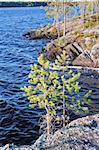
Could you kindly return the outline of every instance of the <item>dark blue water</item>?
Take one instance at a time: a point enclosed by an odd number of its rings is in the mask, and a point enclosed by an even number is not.
[[[27,84],[28,76],[30,68],[30,64],[31,64],[38,61],[37,60],[38,53],[43,46],[45,45],[46,41],[44,40],[29,40],[23,37],[22,34],[34,28],[39,28],[37,27],[43,26],[53,21],[51,19],[47,19],[45,13],[44,9],[39,7],[40,8],[0,8],[0,145],[8,143],[21,144],[19,145],[25,144],[29,144],[33,143],[38,136],[38,131],[39,127],[38,122],[39,118],[42,114],[42,111],[37,109],[32,109],[28,108],[28,104],[29,104],[28,100],[24,97],[23,98],[23,94],[20,90],[20,87],[22,87]],[[81,75],[80,83],[83,88],[83,89],[80,94],[82,95],[85,90],[91,89],[93,90],[92,101],[99,109],[99,73],[97,72],[91,72],[91,70],[89,74],[89,72],[82,72],[82,77]]]
[[[42,114],[37,111],[38,110],[33,110],[28,108],[28,101],[23,97],[23,93],[20,91],[20,87],[22,87],[27,84],[27,78],[29,73],[30,65],[31,64],[37,61],[38,52],[44,45],[46,41],[42,40],[36,40],[32,41],[24,38],[22,34],[34,28],[37,28],[45,25],[52,21],[48,19],[47,20],[44,9],[45,8],[0,8],[0,144],[11,142],[22,144],[28,144],[34,141],[35,138],[37,138],[38,130],[37,122],[39,117]]]

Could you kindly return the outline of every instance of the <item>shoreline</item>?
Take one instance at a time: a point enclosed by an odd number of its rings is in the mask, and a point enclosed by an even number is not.
[[[15,7],[42,7],[40,6],[44,7],[47,6],[47,2],[41,2],[43,1],[38,2],[34,1],[35,2],[26,1],[28,2],[24,1],[12,1],[14,0],[10,1],[2,1],[4,0],[0,1],[0,8],[4,8],[13,7],[17,8]]]
[[[58,39],[57,24],[51,24],[44,26],[44,27],[33,30],[22,35],[32,40],[39,39],[49,39],[50,42],[46,43],[46,44],[42,49],[40,53],[43,53],[47,59],[48,59],[51,61],[55,60],[57,57],[57,55],[59,55],[63,52],[61,51],[66,51],[68,58],[66,64],[66,65],[75,66],[85,67],[94,68],[99,68],[99,23],[97,22],[96,21],[97,15],[99,19],[99,14],[94,14],[92,15],[90,15],[92,21],[92,25],[90,26],[88,26],[88,22],[85,23],[86,28],[82,25],[83,21],[81,17],[82,16],[79,16],[72,18],[67,22],[66,27],[66,35],[67,36],[63,37],[63,29],[64,25],[63,22],[60,22],[60,36]],[[88,15],[85,19],[87,21],[89,17]],[[77,23],[78,21],[78,25]]]
[[[56,131],[54,134],[50,135],[49,143],[48,145],[47,137],[46,133],[41,135],[36,141],[34,144],[30,145],[17,146],[12,144],[7,144],[3,147],[0,147],[0,149],[7,150],[5,149],[14,150],[45,150],[47,149],[54,150],[52,149],[57,150],[63,149],[61,150],[67,150],[65,149],[71,150],[71,147],[73,148],[72,150],[76,150],[80,149],[80,150],[84,149],[89,150],[93,150],[91,149],[97,150],[98,147],[99,149],[99,140],[98,136],[99,130],[99,113],[97,114],[96,114],[80,118],[77,119],[71,122],[64,128],[62,128]],[[93,135],[91,138],[90,135]]]

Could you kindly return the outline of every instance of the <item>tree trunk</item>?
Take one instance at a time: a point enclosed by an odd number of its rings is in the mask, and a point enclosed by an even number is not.
[[[47,141],[49,147],[50,141],[49,143],[50,137],[50,116],[48,112],[46,116],[47,124]]]
[[[96,15],[97,24],[99,24],[99,0],[96,0],[95,4],[96,2],[96,13],[97,17]]]
[[[66,107],[64,106],[66,105],[65,102],[65,96],[64,98],[65,94],[65,87],[63,82],[63,127],[65,127],[65,111]],[[65,74],[64,68],[63,66],[63,79],[64,77],[64,72]]]
[[[49,141],[50,137],[51,125],[50,127],[51,124],[50,119],[50,115],[47,107],[48,105],[46,101],[45,102],[45,107],[47,114],[46,115],[47,127],[47,142],[49,146]]]
[[[56,1],[56,13],[57,11],[56,18],[56,24],[57,28],[58,40],[60,36],[60,29],[59,16],[59,8],[58,4],[59,6],[58,1]]]
[[[86,19],[85,21],[86,15],[86,0],[85,0],[84,9],[84,29],[85,27]]]
[[[64,26],[63,33],[63,37],[67,36],[66,35],[66,15],[65,4],[64,0],[63,1],[63,8],[64,20]]]

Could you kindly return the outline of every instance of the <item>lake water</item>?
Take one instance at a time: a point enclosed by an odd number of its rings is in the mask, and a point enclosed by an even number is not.
[[[38,52],[39,52],[41,48],[45,45],[46,41],[47,40],[29,40],[22,36],[22,34],[34,28],[37,28],[45,25],[52,22],[52,19],[50,19],[46,18],[46,16],[44,8],[40,8],[35,7],[37,8],[0,8],[0,145],[8,143],[12,143],[21,145],[24,144],[32,144],[38,136],[38,120],[42,113],[42,111],[37,109],[30,109],[28,106],[29,102],[28,101],[24,96],[23,98],[23,94],[20,90],[20,87],[22,87],[27,84],[28,76],[30,68],[30,64],[32,64],[37,61]],[[80,83],[83,88],[83,89],[80,94],[89,89],[93,89],[93,95],[91,96],[92,102],[95,102],[95,106],[99,106],[99,78],[98,80],[99,74],[98,72],[91,72],[84,71],[81,76]]]

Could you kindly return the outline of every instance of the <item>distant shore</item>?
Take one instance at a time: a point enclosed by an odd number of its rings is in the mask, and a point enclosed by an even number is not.
[[[47,4],[47,2],[0,2],[0,8],[11,7],[33,7],[42,6],[46,6]]]

